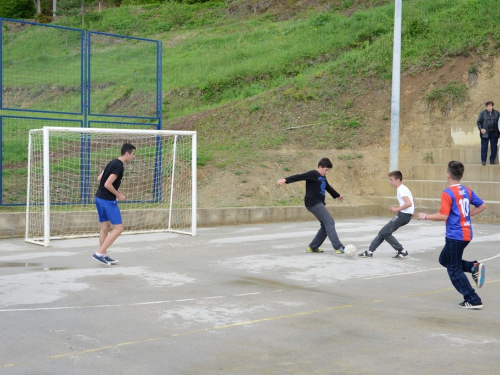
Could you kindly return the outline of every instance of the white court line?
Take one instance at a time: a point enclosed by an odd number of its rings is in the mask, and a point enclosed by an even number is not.
[[[131,304],[131,306],[142,305],[160,304],[170,303],[173,301],[152,301],[154,302],[149,302],[135,303]]]
[[[100,305],[78,306],[55,307],[33,308],[9,309],[0,309],[0,312],[10,312],[33,311],[47,311],[54,310],[77,309],[97,308],[116,307],[136,306],[143,305],[166,304],[170,303],[181,302],[185,302],[198,301],[195,299],[179,299],[181,300],[165,301],[156,301],[146,302],[127,304],[118,304],[110,305],[112,304]],[[199,300],[228,298],[228,296],[212,296],[210,297],[205,297]],[[238,297],[242,296],[251,295],[262,294],[262,292],[253,292],[255,293],[237,294],[231,297]]]
[[[445,267],[442,267],[438,268],[434,268],[426,270],[415,271],[402,273],[397,273],[385,275],[376,276],[372,277],[364,278],[364,280],[368,280],[396,276],[414,274],[439,270],[445,269],[443,268]],[[492,260],[496,258],[500,257],[500,254],[498,254],[494,256],[486,259],[480,260],[479,261],[480,263],[484,263],[486,261]]]
[[[495,259],[496,258],[500,257],[500,254],[496,254],[498,255],[482,260],[479,261],[482,262],[483,262]]]
[[[442,268],[435,268],[426,270],[414,271],[402,273],[395,273],[386,275],[382,275],[371,277],[365,278],[362,280],[368,280],[382,278],[390,277],[394,276],[407,275],[420,273],[433,271],[440,270],[444,269],[444,267],[440,267]]]
[[[117,304],[113,305],[109,304],[103,305],[77,306],[55,307],[35,308],[13,309],[0,309],[0,312],[14,312],[37,311],[47,311],[71,309],[103,308],[110,307],[118,307],[133,306],[144,305],[165,304],[175,302],[183,302],[198,301],[195,299],[180,299],[182,300],[168,301],[155,301],[138,303],[128,304]],[[363,280],[369,280],[397,276],[414,274],[433,271],[442,270],[444,267],[434,268],[426,270],[414,271],[402,273],[392,274],[363,278]],[[238,297],[245,296],[262,294],[262,292],[251,292],[253,293],[236,294],[231,297]],[[227,298],[227,296],[212,296],[203,298],[200,300],[214,299]],[[498,255],[479,261],[483,262],[495,259],[500,257],[500,254],[496,254]],[[275,292],[280,292],[285,291],[284,289],[272,291]]]

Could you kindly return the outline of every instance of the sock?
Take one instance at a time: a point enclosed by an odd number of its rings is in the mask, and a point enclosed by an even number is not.
[[[97,252],[94,254],[99,257],[105,257],[106,255],[101,254]]]

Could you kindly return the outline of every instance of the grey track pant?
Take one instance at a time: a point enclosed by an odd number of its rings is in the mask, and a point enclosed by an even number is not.
[[[369,251],[374,251],[381,245],[384,240],[388,242],[396,251],[402,251],[403,247],[392,234],[393,233],[402,226],[403,226],[409,223],[411,219],[412,214],[398,212],[398,214],[388,223],[380,230],[378,234],[372,242],[369,247]]]
[[[334,220],[323,203],[319,203],[312,207],[306,207],[319,221],[321,225],[319,230],[309,246],[314,249],[319,248],[323,243],[327,236],[332,244],[334,249],[338,249],[345,246],[340,242],[335,227],[335,222]]]

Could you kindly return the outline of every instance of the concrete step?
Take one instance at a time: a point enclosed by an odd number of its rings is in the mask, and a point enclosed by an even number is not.
[[[480,164],[465,164],[464,180],[472,181],[495,182],[500,182],[500,165],[489,165],[483,166]],[[416,180],[441,180],[445,181],[446,177],[447,164],[421,164],[415,166],[412,171],[413,173],[412,178]]]
[[[369,200],[374,204],[380,205],[381,209],[380,214],[386,216],[391,216],[395,215],[388,209],[392,206],[397,206],[399,205],[395,195],[393,196],[378,196],[370,197]],[[440,205],[440,198],[415,198],[416,202],[416,207],[415,212],[435,212],[439,211]]]
[[[456,160],[460,161],[465,164],[477,164],[481,165],[480,145],[479,147],[449,148],[441,148],[433,150],[433,162],[436,164],[448,164],[448,162],[452,160]],[[489,163],[489,152],[487,162]],[[498,165],[498,157],[496,162]]]
[[[484,201],[487,207],[485,211],[476,216],[473,217],[472,221],[474,222],[498,224],[500,223],[500,202],[496,201]],[[373,196],[368,198],[371,203],[381,206],[379,215],[391,217],[395,215],[389,209],[390,206],[397,206],[398,204],[397,199],[393,196]],[[434,213],[439,212],[440,206],[440,198],[436,199],[430,198],[416,198],[416,204],[415,215],[419,212]]]
[[[436,198],[440,199],[441,192],[449,186],[445,180],[403,180],[404,184],[409,188],[415,198]],[[471,189],[484,200],[495,201],[500,201],[500,183],[496,182],[483,182],[463,180],[462,183]],[[391,186],[386,180],[376,180],[373,184],[375,195],[380,196],[396,196],[396,189]]]
[[[317,219],[303,206],[284,206],[282,207],[245,207],[223,208],[201,208],[197,209],[197,227],[206,227],[226,225],[236,225],[275,222],[306,221]],[[334,218],[347,218],[369,216],[378,216],[380,209],[378,205],[373,203],[357,204],[352,204],[335,202],[331,205],[328,205],[327,208]],[[16,212],[14,213],[0,213],[0,238],[24,237],[26,228],[26,212]],[[67,221],[77,221],[82,225],[97,228],[95,215],[84,215],[80,212],[53,213],[51,216],[54,220],[59,214]],[[125,219],[127,215],[134,215],[134,211],[123,210],[122,215]]]

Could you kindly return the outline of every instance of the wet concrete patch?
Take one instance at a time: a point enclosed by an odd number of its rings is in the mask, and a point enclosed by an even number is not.
[[[34,267],[42,265],[39,263],[35,263],[19,262],[0,262],[0,268],[4,268],[23,267]]]
[[[66,270],[70,268],[66,267],[43,267],[41,263],[18,262],[17,262],[0,262],[0,268],[23,268],[36,267],[38,268],[33,268],[33,270],[38,271],[42,270],[43,271],[51,271]],[[41,268],[38,266],[42,266]]]

